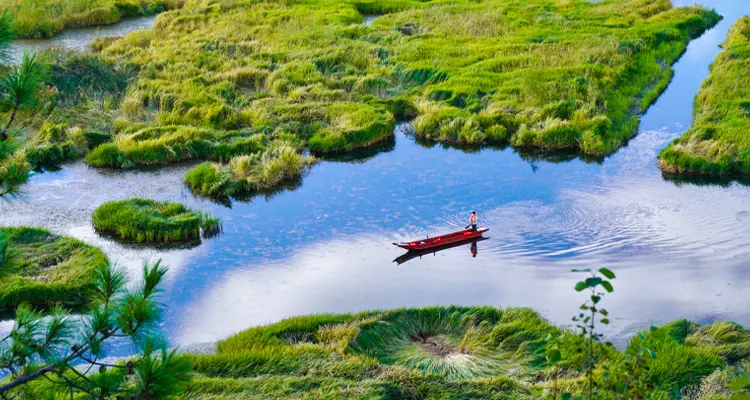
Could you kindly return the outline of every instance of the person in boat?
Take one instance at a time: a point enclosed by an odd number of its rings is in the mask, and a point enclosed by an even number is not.
[[[470,222],[469,226],[471,227],[472,231],[476,232],[477,230],[477,215],[475,211],[472,211],[469,222]]]

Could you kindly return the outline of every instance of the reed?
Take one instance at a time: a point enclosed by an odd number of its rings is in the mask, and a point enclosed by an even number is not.
[[[126,200],[107,202],[97,207],[92,216],[93,225],[97,231],[116,235],[120,239],[142,243],[170,243],[188,241],[199,239],[202,231],[207,236],[214,235],[222,229],[219,219],[200,212],[190,210],[181,204],[172,202],[161,202],[145,199],[135,198]]]
[[[72,238],[53,234],[43,229],[23,227],[17,228],[0,228],[0,236],[7,245],[7,256],[0,264],[0,309],[14,308],[23,302],[40,307],[47,307],[59,303],[72,307],[82,306],[92,299],[94,287],[93,272],[99,267],[108,263],[108,259],[100,250]]]
[[[750,176],[750,96],[750,37],[747,33],[750,29],[750,15],[739,19],[730,30],[722,50],[711,67],[710,75],[703,83],[694,103],[694,114],[693,123],[689,130],[659,153],[660,169],[671,174],[691,174],[725,176]]]

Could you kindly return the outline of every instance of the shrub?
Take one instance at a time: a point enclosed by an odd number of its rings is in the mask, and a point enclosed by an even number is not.
[[[97,207],[92,216],[94,228],[100,232],[113,234],[122,239],[139,242],[162,243],[179,242],[199,239],[202,231],[207,235],[212,235],[221,229],[219,220],[202,213],[188,209],[179,203],[169,202],[159,202],[152,200],[135,198],[127,200],[107,202]]]

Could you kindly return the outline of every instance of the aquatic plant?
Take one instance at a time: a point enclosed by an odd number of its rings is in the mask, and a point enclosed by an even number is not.
[[[325,314],[290,318],[271,325],[250,328],[218,343],[216,355],[192,355],[195,375],[188,388],[189,398],[365,398],[415,398],[434,399],[451,398],[516,399],[563,398],[566,392],[573,398],[632,399],[662,398],[700,386],[718,371],[741,367],[750,354],[742,351],[750,346],[750,332],[735,324],[719,322],[704,326],[683,320],[641,332],[633,338],[624,351],[551,325],[532,310],[520,308],[464,307],[451,306],[364,312],[357,314]],[[587,357],[581,347],[595,346],[597,358],[591,376],[598,383],[590,398],[587,373],[582,369]],[[644,364],[635,371],[630,361],[644,348],[654,354],[642,358]],[[638,372],[639,388],[626,382],[627,375]],[[723,392],[730,393],[731,376],[721,382]],[[556,386],[556,397],[548,396]]]
[[[96,231],[113,234],[122,239],[140,242],[163,243],[178,242],[199,239],[202,231],[207,236],[213,235],[222,229],[219,219],[197,211],[190,210],[181,204],[173,202],[159,202],[154,200],[135,198],[126,200],[106,202],[95,209],[92,216],[93,225]]]
[[[186,174],[185,183],[197,194],[213,197],[221,197],[271,191],[285,183],[301,176],[305,170],[316,161],[313,157],[303,156],[294,148],[289,145],[274,143],[265,151],[232,158],[226,166],[214,163],[201,163]]]
[[[56,124],[45,122],[37,133],[25,148],[26,159],[32,166],[39,166],[56,165],[62,162],[82,157],[88,150],[88,143],[91,139],[95,142],[100,139],[98,137],[86,136],[82,129],[78,128],[69,128],[66,123]]]
[[[16,32],[19,37],[39,39],[51,37],[66,28],[78,28],[117,23],[121,18],[154,14],[170,9],[181,7],[186,0],[13,0],[0,2],[0,12],[5,13],[13,17]]]
[[[5,244],[4,260],[0,265],[0,309],[16,307],[22,303],[27,303],[34,306],[49,306],[59,303],[69,306],[79,306],[87,304],[93,296],[94,283],[93,272],[97,268],[108,263],[107,257],[98,249],[71,238],[54,234],[42,229],[22,227],[18,228],[0,228],[0,236]]]
[[[722,50],[711,67],[710,75],[703,83],[694,103],[694,114],[693,123],[689,130],[659,153],[660,169],[671,174],[698,174],[724,176],[750,175],[750,94],[750,37],[747,33],[750,29],[750,15],[739,19],[730,30]]]
[[[153,30],[135,33],[97,46],[105,57],[136,64],[141,71],[122,103],[123,117],[135,122],[161,128],[208,130],[201,139],[222,143],[224,132],[239,130],[263,132],[271,139],[280,134],[294,134],[316,153],[348,151],[385,140],[396,119],[414,117],[417,136],[443,141],[470,144],[501,141],[519,148],[566,149],[594,155],[610,154],[635,134],[639,115],[660,94],[671,77],[671,65],[685,49],[686,43],[719,20],[717,13],[697,7],[673,8],[669,1],[614,0],[605,2],[533,0],[490,1],[450,0],[437,3],[405,0],[312,3],[297,0],[280,3],[223,0],[209,6],[191,1],[178,11],[161,14]],[[173,161],[170,143],[155,143],[150,163]],[[363,14],[377,11],[379,17],[372,26],[362,26]],[[126,154],[127,133],[113,144]]]

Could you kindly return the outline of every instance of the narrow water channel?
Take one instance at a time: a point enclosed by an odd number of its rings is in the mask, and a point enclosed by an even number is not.
[[[226,206],[193,197],[181,184],[188,165],[139,171],[100,172],[79,162],[64,166],[61,171],[36,175],[24,188],[24,199],[0,205],[1,224],[40,226],[102,247],[110,257],[137,276],[142,260],[161,258],[171,267],[163,300],[166,310],[163,329],[173,344],[183,346],[215,341],[247,327],[306,313],[353,312],[368,309],[448,304],[532,306],[557,324],[567,324],[583,298],[572,290],[577,277],[571,268],[608,266],[618,274],[615,293],[604,300],[615,320],[608,336],[621,339],[648,325],[685,317],[701,322],[728,319],[750,326],[750,225],[750,187],[737,183],[694,183],[665,180],[656,165],[656,153],[691,124],[692,101],[732,23],[741,15],[750,13],[750,4],[742,0],[704,0],[726,18],[691,44],[675,67],[675,77],[664,94],[642,118],[639,135],[624,148],[598,165],[575,159],[558,163],[521,157],[511,149],[483,149],[472,151],[418,144],[402,125],[396,132],[395,143],[369,158],[353,161],[325,161],[313,168],[297,189]],[[197,247],[166,251],[127,247],[97,236],[90,225],[90,212],[103,201],[137,196],[180,201],[223,218],[224,234]],[[477,210],[482,224],[490,227],[490,239],[479,243],[475,258],[467,245],[399,264],[392,261],[403,253],[390,243],[463,227],[471,210]],[[694,0],[677,0],[675,5],[690,5]]]
[[[53,47],[82,51],[87,51],[91,43],[98,38],[103,37],[119,37],[136,30],[149,29],[154,25],[157,15],[145,16],[124,19],[114,24],[105,26],[74,29],[67,29],[51,38],[42,40],[28,39],[16,40],[11,49],[12,60],[20,60],[24,51],[36,52],[42,49]]]

